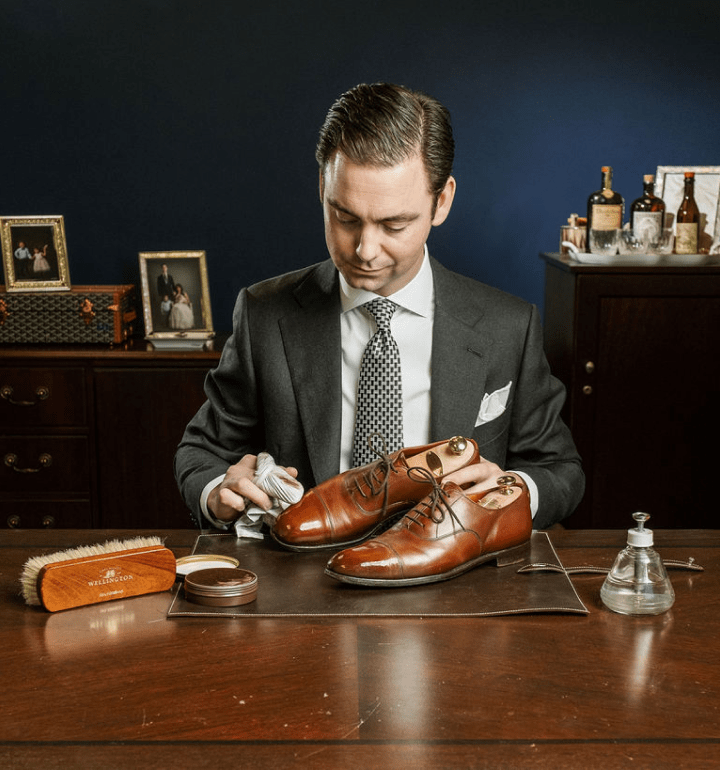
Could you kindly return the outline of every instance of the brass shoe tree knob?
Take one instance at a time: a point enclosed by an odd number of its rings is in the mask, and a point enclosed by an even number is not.
[[[461,436],[454,436],[448,443],[448,448],[451,453],[457,455],[462,455],[466,449],[468,445],[467,439]]]

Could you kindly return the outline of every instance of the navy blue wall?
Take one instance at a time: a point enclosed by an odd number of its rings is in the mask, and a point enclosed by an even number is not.
[[[630,201],[641,193],[641,177],[662,165],[720,165],[720,58],[718,44],[720,5],[716,0],[655,3],[515,0],[493,3],[472,0],[366,0],[354,3],[337,0],[265,0],[261,2],[206,0],[0,0],[2,145],[1,215],[64,214],[72,283],[139,283],[138,251],[206,249],[215,329],[228,331],[234,297],[242,285],[325,258],[313,147],[327,108],[338,94],[361,81],[390,80],[428,91],[451,108],[456,133],[458,194],[449,220],[431,236],[430,251],[448,266],[504,288],[543,306],[543,268],[538,252],[557,249],[558,227],[571,212],[583,212],[588,193],[597,188],[603,163],[615,167],[615,187]]]

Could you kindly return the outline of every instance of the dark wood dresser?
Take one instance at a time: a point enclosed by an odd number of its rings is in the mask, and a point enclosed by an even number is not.
[[[0,346],[0,526],[24,528],[50,527],[187,528],[192,521],[174,482],[172,459],[187,422],[204,401],[203,383],[206,373],[219,360],[219,351],[155,351],[142,339],[112,349],[100,346]]]
[[[569,527],[624,528],[634,526],[630,513],[640,510],[650,513],[649,528],[716,528],[720,520],[720,506],[715,481],[720,468],[720,261],[714,257],[697,266],[658,265],[584,266],[557,254],[541,254],[545,262],[545,347],[552,370],[568,388],[565,416],[581,454],[587,478],[587,490],[580,508],[565,522]]]

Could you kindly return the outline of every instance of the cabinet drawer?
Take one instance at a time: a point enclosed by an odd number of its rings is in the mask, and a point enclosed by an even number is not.
[[[51,427],[62,426],[73,427],[87,425],[87,403],[84,372],[83,368],[45,367],[0,367],[0,426],[18,428],[45,426]]]
[[[88,441],[86,437],[40,436],[2,436],[0,440],[0,494],[38,497],[46,494],[61,495],[70,494],[89,495],[90,483]]]
[[[78,529],[93,528],[93,523],[90,500],[49,500],[25,500],[4,502],[0,504],[0,528],[35,529],[69,528]]]

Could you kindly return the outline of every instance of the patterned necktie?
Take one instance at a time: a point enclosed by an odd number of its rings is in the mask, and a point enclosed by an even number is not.
[[[360,467],[378,458],[368,445],[368,438],[374,433],[379,433],[384,439],[388,454],[403,447],[402,396],[401,368],[398,346],[390,331],[390,321],[397,307],[392,301],[379,297],[363,305],[376,321],[377,331],[368,342],[363,355],[360,368],[354,437],[352,467]]]

